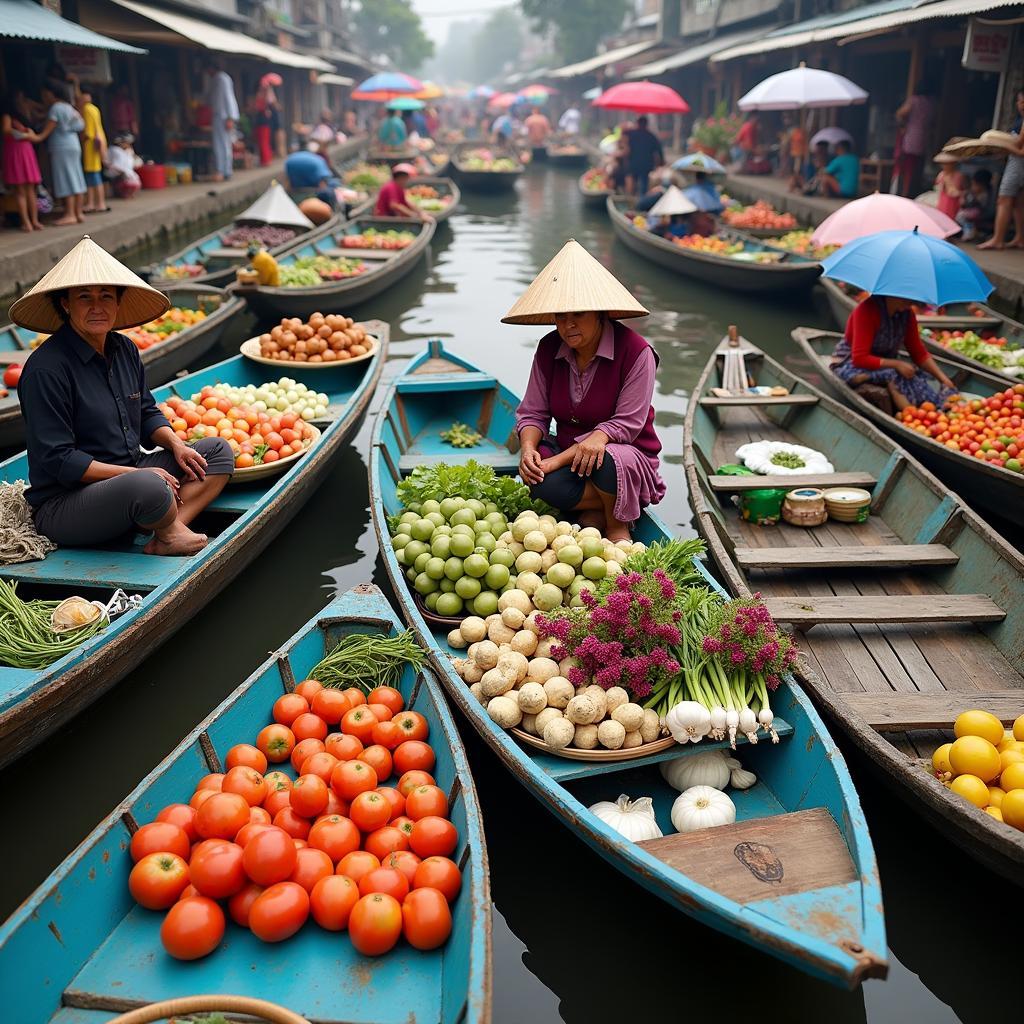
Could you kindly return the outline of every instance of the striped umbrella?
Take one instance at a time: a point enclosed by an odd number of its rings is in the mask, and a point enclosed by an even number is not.
[[[421,81],[405,74],[396,72],[383,72],[372,76],[362,82],[351,95],[351,99],[381,102],[396,98],[400,96],[413,94],[422,90],[424,86]]]

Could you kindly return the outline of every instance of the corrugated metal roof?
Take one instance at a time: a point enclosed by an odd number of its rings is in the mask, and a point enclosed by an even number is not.
[[[652,39],[627,45],[604,53],[580,62],[562,67],[549,72],[549,77],[556,78],[571,78],[590,73],[609,65],[636,55],[656,46],[659,41]]]
[[[144,55],[148,51],[109,38],[68,20],[30,0],[0,0],[0,37],[26,39]]]
[[[686,46],[678,52],[650,63],[633,68],[624,76],[628,79],[640,79],[657,76],[672,70],[676,70],[708,59],[716,53],[763,35],[763,28],[717,36],[712,39]]]

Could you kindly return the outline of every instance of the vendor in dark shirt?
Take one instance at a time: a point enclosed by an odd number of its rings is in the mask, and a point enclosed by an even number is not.
[[[21,327],[52,334],[27,360],[17,388],[26,426],[30,487],[27,493],[38,531],[62,546],[91,546],[110,542],[135,529],[155,534],[143,550],[156,555],[192,555],[206,545],[208,538],[189,529],[189,523],[221,492],[234,469],[231,447],[221,438],[206,438],[188,445],[175,434],[146,385],[144,368],[135,343],[115,330],[144,324],[168,310],[169,301],[86,237],[10,310],[10,318]],[[140,446],[159,449],[146,455]]]
[[[665,163],[660,141],[648,128],[648,117],[640,116],[637,120],[637,127],[629,130],[624,134],[628,148],[627,163],[628,178],[627,187],[631,194],[641,193],[646,187],[651,171]]]

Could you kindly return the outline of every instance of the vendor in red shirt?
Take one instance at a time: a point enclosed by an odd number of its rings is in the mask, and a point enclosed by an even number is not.
[[[405,188],[416,169],[409,163],[398,163],[392,169],[392,180],[380,188],[376,202],[375,216],[411,218],[428,221],[433,219],[430,215],[420,210],[410,202],[405,192]]]
[[[958,390],[933,359],[922,342],[912,300],[892,296],[870,295],[860,302],[848,318],[844,337],[835,348],[831,369],[842,381],[855,388],[867,382],[887,387],[896,411],[931,400],[939,406]],[[939,384],[937,392],[929,377]]]

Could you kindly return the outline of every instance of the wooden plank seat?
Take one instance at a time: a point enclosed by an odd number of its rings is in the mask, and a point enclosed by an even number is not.
[[[221,247],[205,251],[203,255],[208,259],[223,260],[230,260],[239,259],[247,257],[247,249],[235,247]]]
[[[1004,690],[959,692],[898,692],[888,693],[866,692],[841,694],[844,703],[862,716],[868,725],[880,732],[901,732],[918,730],[951,729],[957,716],[968,707],[989,711],[1009,726],[1024,710],[1024,688]]]
[[[479,390],[498,388],[497,381],[492,375],[481,372],[463,372],[461,373],[438,373],[415,378],[403,378],[398,387],[399,394],[411,394],[427,392]]]
[[[386,250],[334,246],[321,249],[319,254],[331,258],[356,258],[364,260],[374,260],[385,261],[393,258],[402,250]]]
[[[34,584],[53,584],[68,588],[80,587],[110,589],[121,587],[130,593],[156,589],[181,569],[184,559],[143,554],[141,549],[129,551],[113,551],[94,548],[59,548],[40,561],[20,563],[4,566],[2,572],[4,579]],[[68,589],[68,596],[74,591]]]
[[[805,629],[817,624],[886,623],[969,623],[1002,621],[1006,613],[985,594],[936,594],[931,595],[875,596],[822,596],[768,597],[765,602],[776,621]]]
[[[758,395],[704,396],[699,399],[700,406],[713,407],[773,406],[816,405],[819,397],[809,394],[797,393],[783,396]]]
[[[960,557],[943,544],[895,544],[871,546],[823,546],[737,547],[734,552],[737,563],[744,569],[795,569],[876,568],[900,569],[918,566],[934,566],[955,565]]]
[[[517,473],[519,466],[519,455],[504,451],[497,450],[491,453],[473,453],[472,459],[481,465],[490,466],[498,475]],[[451,463],[451,454],[426,455],[413,453],[407,453],[399,458],[399,471],[404,474],[411,473],[416,467],[433,467],[442,463]]]
[[[728,493],[767,488],[791,489],[806,487],[826,488],[844,486],[853,486],[871,489],[877,485],[877,478],[871,474],[863,472],[838,472],[829,474],[801,474],[797,475],[775,474],[740,476],[726,474],[709,476],[708,479],[713,492]]]

